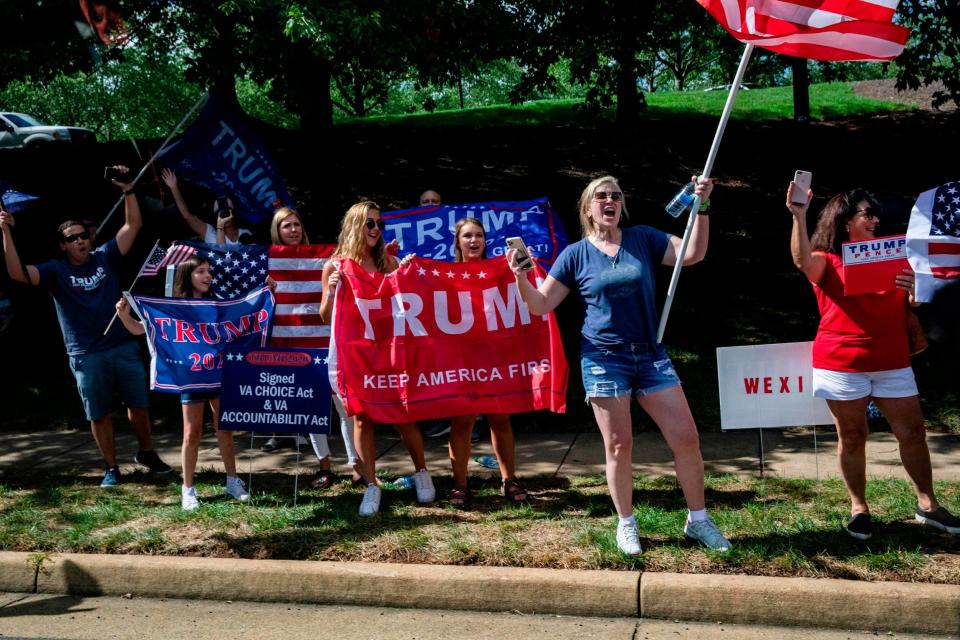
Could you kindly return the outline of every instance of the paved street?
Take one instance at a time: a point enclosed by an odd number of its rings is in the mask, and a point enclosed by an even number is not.
[[[727,640],[835,640],[864,638],[879,635],[872,632],[819,630],[807,628],[756,627],[716,623],[712,624],[618,618],[581,618],[573,617],[288,604],[81,597],[53,595],[0,594],[0,638],[33,638],[81,640],[166,640],[186,637],[192,640],[291,640],[327,638],[334,640],[490,640],[542,638],[557,640],[701,640],[712,637]],[[951,636],[894,635],[901,640],[936,638],[945,640]]]

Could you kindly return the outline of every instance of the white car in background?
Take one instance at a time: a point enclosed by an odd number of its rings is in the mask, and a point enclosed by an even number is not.
[[[96,139],[94,132],[84,128],[46,125],[26,114],[10,112],[0,112],[0,148],[33,147],[52,142],[94,143]]]

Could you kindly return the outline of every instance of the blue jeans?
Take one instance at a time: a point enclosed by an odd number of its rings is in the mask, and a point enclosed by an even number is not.
[[[130,408],[145,408],[149,406],[147,391],[147,380],[145,368],[136,341],[130,340],[115,347],[102,351],[77,355],[69,357],[69,365],[74,375],[83,404],[87,419],[91,421],[99,420],[110,413],[114,389],[118,390],[124,403]]]
[[[680,385],[680,380],[676,373],[672,363],[661,346],[651,346],[646,343],[630,343],[609,347],[601,347],[585,341],[581,347],[581,366],[583,383],[587,398],[608,397],[616,397],[626,395],[646,395]]]

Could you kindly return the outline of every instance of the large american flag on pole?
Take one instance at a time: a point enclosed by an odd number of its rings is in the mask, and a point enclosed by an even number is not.
[[[920,194],[912,210],[907,233],[907,257],[916,275],[916,299],[921,302],[931,302],[936,291],[952,281],[960,280],[960,181],[953,181]]]
[[[892,60],[902,52],[911,30],[892,23],[899,0],[697,0],[724,28],[740,41],[758,46],[786,55],[825,61]]]
[[[210,262],[212,278],[211,290],[218,299],[232,299],[244,296],[263,285],[268,275],[277,283],[274,293],[276,305],[272,321],[271,346],[321,348],[329,346],[330,326],[321,324],[319,310],[322,291],[321,275],[324,263],[333,253],[335,245],[300,245],[292,246],[270,245],[220,245],[195,242],[184,242],[171,246],[166,255],[176,254],[178,260],[167,264],[178,264],[194,253]]]

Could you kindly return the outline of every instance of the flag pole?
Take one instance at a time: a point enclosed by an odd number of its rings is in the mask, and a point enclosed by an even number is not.
[[[159,243],[159,239],[157,239],[151,249],[133,282],[125,292],[131,292],[135,286],[139,278],[147,264],[153,256],[156,249]],[[109,331],[118,317],[118,313],[115,311],[114,315],[104,331],[102,335],[106,335]]]
[[[725,104],[705,166],[701,175],[708,178],[711,174],[714,162],[741,83],[754,48],[753,44],[747,43],[745,47],[739,66]],[[683,261],[701,202],[700,197],[696,196],[693,202],[672,275],[662,313],[656,341],[661,344],[675,294]]]
[[[198,100],[178,124],[175,126],[156,153],[152,154],[149,160],[141,169],[130,184],[130,189],[134,188],[138,181],[152,164],[161,151],[166,148],[177,133],[186,123],[189,119],[206,101],[209,96],[209,92],[205,92]],[[107,215],[97,228],[97,236],[102,230],[123,201],[123,196],[121,196],[111,209]]]

